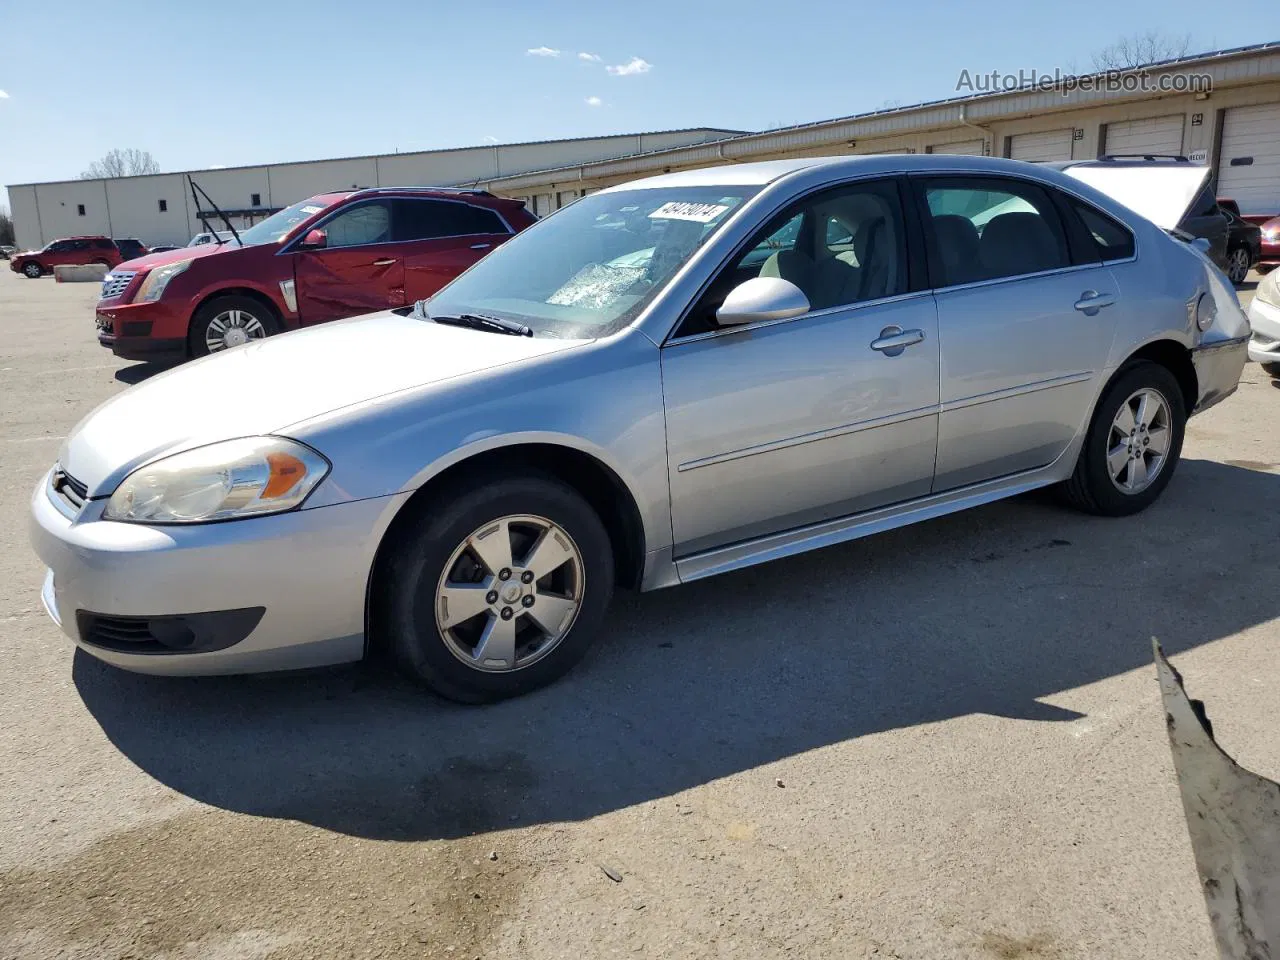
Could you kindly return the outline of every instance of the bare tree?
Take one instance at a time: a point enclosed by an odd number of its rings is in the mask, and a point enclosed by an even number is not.
[[[81,179],[102,179],[160,173],[159,165],[148,151],[133,148],[121,149],[117,148],[110,151],[102,158],[93,162],[81,175]]]
[[[1092,55],[1092,62],[1096,71],[1125,70],[1157,62],[1180,58],[1187,54],[1191,46],[1191,35],[1167,36],[1154,31],[1123,37]]]
[[[13,221],[6,207],[0,206],[0,245],[13,245],[15,242],[15,231]]]

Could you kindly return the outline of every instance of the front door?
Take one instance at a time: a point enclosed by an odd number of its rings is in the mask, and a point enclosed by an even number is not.
[[[937,435],[939,338],[934,300],[926,291],[909,293],[905,229],[898,189],[894,181],[861,181],[813,195],[788,208],[765,227],[723,271],[662,353],[673,530],[676,557],[929,494],[931,488]],[[722,328],[714,325],[713,312],[733,285],[756,275],[781,277],[796,284],[808,297],[812,311],[798,318]],[[905,333],[905,347],[887,338]]]
[[[307,325],[405,305],[405,267],[401,251],[393,239],[390,201],[375,199],[342,208],[316,228],[325,232],[325,246],[317,248],[296,247],[293,254],[298,310],[301,324]]]
[[[414,302],[431,296],[511,235],[506,225],[494,211],[459,200],[423,197],[419,198],[399,198],[392,201],[396,236],[400,242],[404,265],[406,302]]]
[[[1044,186],[1010,177],[923,177],[915,181],[930,252],[941,344],[940,411],[935,493],[1048,465],[1063,453],[1086,422],[1113,339],[1115,317],[1125,309],[1110,269],[1100,259],[1082,225],[1069,222],[1059,213],[1075,202],[1063,194],[1059,207]]]

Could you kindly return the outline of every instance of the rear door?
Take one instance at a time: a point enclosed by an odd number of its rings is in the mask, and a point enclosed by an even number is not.
[[[1115,316],[1125,308],[1113,277],[1076,220],[1065,221],[1047,187],[1012,177],[913,177],[929,250],[931,283],[935,286],[940,344],[940,404],[935,493],[1048,465],[1063,453],[1087,419],[1113,339]]]
[[[344,206],[313,228],[325,231],[327,244],[321,248],[293,247],[297,300],[300,323],[306,325],[402,306],[406,303],[404,262],[393,235],[391,200],[376,198]]]
[[[69,264],[80,265],[92,262],[97,257],[101,255],[93,248],[93,242],[87,239],[75,239],[70,241],[70,247],[69,252],[61,257],[58,262],[62,264]]]
[[[492,210],[464,202],[440,198],[419,197],[393,199],[395,234],[404,263],[405,295],[407,303],[428,298],[511,235],[506,223]]]

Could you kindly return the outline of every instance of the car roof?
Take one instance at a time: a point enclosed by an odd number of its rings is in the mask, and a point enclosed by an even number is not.
[[[849,155],[790,159],[714,166],[660,175],[610,187],[607,191],[687,186],[763,186],[799,171],[826,169],[833,175],[851,176],[921,172],[963,174],[967,172],[1005,173],[1025,176],[1037,169],[1057,166],[1050,164],[1035,164],[1003,158],[946,154],[885,154],[881,155]]]

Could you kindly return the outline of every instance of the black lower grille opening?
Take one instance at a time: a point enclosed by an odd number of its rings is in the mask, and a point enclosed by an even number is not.
[[[258,624],[265,612],[263,606],[230,610],[178,615],[147,617],[106,615],[81,610],[76,613],[79,636],[85,644],[119,652],[139,654],[164,654],[209,652],[228,648],[248,636]]]

